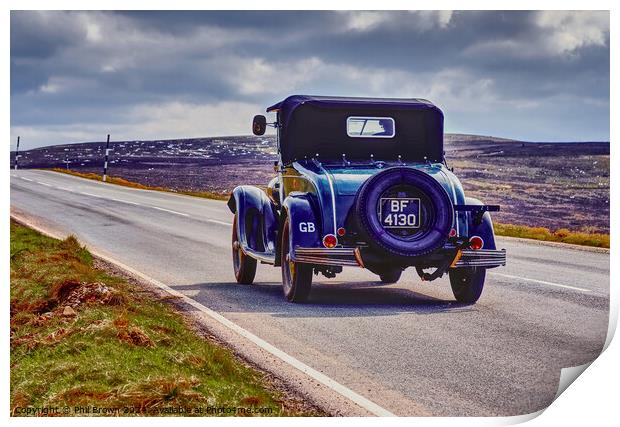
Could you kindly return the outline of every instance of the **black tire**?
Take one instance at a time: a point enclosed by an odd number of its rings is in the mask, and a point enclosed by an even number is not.
[[[282,282],[283,292],[285,297],[288,301],[297,303],[306,301],[311,291],[313,268],[310,264],[299,263],[290,261],[288,256],[290,251],[289,236],[289,221],[287,217],[283,227],[281,247],[281,260]]]
[[[471,268],[456,268],[450,270],[449,275],[452,291],[457,301],[466,304],[473,304],[477,302],[480,297],[484,287],[486,273],[486,269],[473,267]]]
[[[239,246],[237,230],[237,216],[236,213],[233,220],[232,233],[232,253],[234,273],[237,282],[241,284],[246,284],[248,285],[253,283],[255,277],[257,266],[257,260],[246,255]]]
[[[360,226],[360,232],[367,242],[376,249],[389,254],[402,257],[414,257],[427,255],[435,251],[444,245],[448,239],[449,231],[452,226],[454,214],[453,204],[447,193],[438,181],[426,173],[416,169],[404,167],[393,167],[376,174],[370,178],[360,187],[355,204],[355,210]],[[407,234],[397,234],[397,230],[392,231],[383,227],[378,216],[378,211],[381,197],[393,197],[397,193],[400,198],[402,193],[420,200],[420,208],[419,227],[407,231]]]
[[[389,284],[398,282],[402,274],[402,270],[400,269],[394,269],[390,270],[387,270],[379,274],[380,280],[384,283]]]

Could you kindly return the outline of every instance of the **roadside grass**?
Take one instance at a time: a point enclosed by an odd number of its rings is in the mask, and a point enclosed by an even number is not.
[[[207,407],[245,408],[216,415],[273,416],[319,415],[286,398],[269,383],[264,375],[237,360],[231,351],[199,336],[165,300],[94,267],[93,257],[73,236],[61,241],[49,238],[11,221],[10,230],[10,349],[10,407],[12,416],[25,415],[22,408],[69,407],[70,412],[50,415],[81,415],[72,409],[77,406],[121,409],[111,415],[166,415],[166,408],[203,408],[203,412],[193,415],[209,415]]]
[[[517,237],[543,241],[559,242],[594,247],[609,248],[610,242],[610,235],[594,231],[574,231],[563,228],[553,231],[548,228],[542,227],[534,227],[521,225],[494,223],[494,228],[497,235],[511,237]],[[168,192],[218,200],[227,200],[229,195],[213,192],[207,192],[177,191],[169,188],[148,186],[121,178],[108,176],[108,182],[119,185],[128,187]],[[93,180],[102,181],[101,175],[93,173],[86,173],[58,168],[54,168],[53,171],[63,173]]]
[[[564,243],[604,248],[610,248],[610,235],[596,232],[578,231],[572,231],[564,228],[553,231],[544,227],[532,227],[521,225],[494,223],[494,229],[496,234],[502,236],[525,238],[543,241],[559,242]]]
[[[111,176],[107,176],[107,182],[110,183],[127,187],[140,189],[161,191],[192,196],[218,200],[228,200],[229,194],[205,191],[200,191],[178,190],[163,187],[153,186],[149,186],[139,183],[127,180],[123,178]],[[51,168],[52,171],[63,173],[75,176],[98,181],[102,181],[102,176],[95,173],[81,172],[68,169],[56,168]]]

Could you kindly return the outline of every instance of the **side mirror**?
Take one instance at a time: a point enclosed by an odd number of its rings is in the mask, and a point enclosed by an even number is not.
[[[252,126],[253,134],[259,136],[264,134],[266,130],[267,123],[266,122],[266,117],[262,115],[256,115],[253,119],[253,124]]]

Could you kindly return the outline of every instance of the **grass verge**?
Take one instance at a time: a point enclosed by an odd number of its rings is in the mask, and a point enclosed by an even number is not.
[[[94,267],[96,263],[90,253],[72,236],[63,241],[46,237],[33,230],[10,221],[10,280],[10,415],[168,415],[190,410],[192,415],[242,415],[246,416],[275,415],[318,415],[313,410],[280,392],[260,373],[235,358],[231,351],[199,336],[165,300]],[[88,408],[88,413],[75,407]],[[93,408],[100,408],[99,413],[93,413]]]
[[[107,176],[107,182],[114,184],[132,188],[151,190],[161,191],[192,196],[218,200],[228,200],[229,194],[205,191],[174,190],[169,188],[153,186],[149,186],[139,183],[127,180],[123,178],[111,176]],[[68,169],[57,168],[53,168],[52,171],[63,173],[75,176],[98,181],[102,181],[102,176],[96,173],[80,172]]]
[[[609,234],[581,231],[573,231],[566,229],[560,229],[553,231],[544,227],[533,227],[521,225],[494,223],[494,228],[497,235],[512,237],[517,237],[543,241],[559,242],[594,247],[609,248],[610,242],[610,238]],[[161,191],[219,200],[227,200],[228,195],[214,192],[204,192],[178,191],[162,187],[151,187],[130,181],[117,177],[108,177],[108,182],[128,187]],[[102,179],[100,175],[93,173],[86,173],[58,168],[54,168],[53,171],[64,173],[80,177],[101,181]]]
[[[497,235],[503,236],[524,238],[545,241],[557,242],[587,246],[605,248],[610,248],[610,238],[609,234],[598,233],[594,232],[577,232],[566,229],[560,229],[553,231],[544,227],[532,227],[521,225],[494,223],[494,228]]]

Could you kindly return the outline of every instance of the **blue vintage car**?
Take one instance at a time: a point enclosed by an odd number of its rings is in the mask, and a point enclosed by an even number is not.
[[[232,231],[232,252],[235,277],[238,283],[251,284],[254,279],[258,262],[281,267],[283,291],[289,302],[304,302],[310,294],[313,274],[321,274],[330,278],[343,271],[343,266],[365,268],[378,275],[382,282],[391,283],[398,281],[404,268],[414,267],[423,281],[431,281],[448,273],[456,301],[470,304],[475,303],[483,290],[486,269],[506,265],[506,251],[496,249],[494,232],[489,211],[499,211],[499,206],[487,205],[465,195],[461,184],[446,164],[443,147],[443,113],[438,107],[423,99],[352,98],[294,95],[268,108],[266,112],[275,113],[275,122],[268,124],[264,115],[255,116],[253,123],[253,134],[263,135],[267,126],[276,127],[279,160],[273,165],[277,174],[265,190],[244,184],[233,189],[228,205],[234,216]]]

